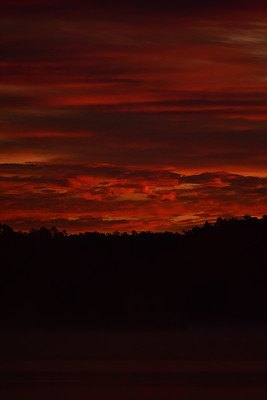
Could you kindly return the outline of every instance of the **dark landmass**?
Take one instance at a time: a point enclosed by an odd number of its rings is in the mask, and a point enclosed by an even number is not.
[[[39,327],[79,327],[91,329],[175,329],[193,325],[236,325],[249,327],[266,325],[267,289],[267,215],[260,219],[246,216],[242,220],[234,219],[227,220],[219,218],[213,225],[207,221],[203,227],[196,227],[182,234],[167,232],[161,233],[141,232],[104,234],[95,232],[89,232],[81,234],[68,234],[55,228],[33,229],[29,232],[14,232],[12,228],[6,225],[0,225],[0,326]]]

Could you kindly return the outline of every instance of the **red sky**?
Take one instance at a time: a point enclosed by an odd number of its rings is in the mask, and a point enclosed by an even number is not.
[[[267,6],[263,1],[244,2],[227,0],[220,4],[205,0],[201,2],[194,0],[137,1],[130,5],[124,2],[54,1],[26,1],[2,0],[0,20],[0,200],[0,221],[19,229],[54,225],[72,232],[87,231],[180,230],[207,220],[249,214],[259,216],[267,213]]]

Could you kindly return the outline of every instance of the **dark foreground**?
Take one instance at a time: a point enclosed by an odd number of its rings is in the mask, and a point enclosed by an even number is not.
[[[69,235],[54,228],[48,229],[33,230],[27,233],[15,232],[7,225],[0,225],[0,325],[32,327],[62,326],[70,328],[79,326],[83,329],[178,329],[194,324],[205,326],[211,324],[220,325],[267,326],[266,312],[267,300],[267,216],[260,219],[247,217],[242,220],[233,219],[227,220],[218,219],[214,224],[207,223],[201,228],[195,228],[183,235],[168,232],[160,233],[145,232],[128,234],[115,232],[112,236],[95,232],[76,235]]]
[[[206,223],[203,228],[195,228],[183,235],[165,232],[154,234],[148,232],[106,235],[98,233],[87,233],[79,235],[69,235],[54,228],[35,230],[27,233],[15,232],[5,224],[0,226],[0,400],[117,399],[148,399],[263,400],[267,399],[267,216],[260,219],[247,217],[242,220],[219,220],[214,224]]]

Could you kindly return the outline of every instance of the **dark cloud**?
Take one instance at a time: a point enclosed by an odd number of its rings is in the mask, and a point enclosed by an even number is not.
[[[239,0],[234,1],[226,0],[223,2],[215,2],[211,0],[203,0],[201,3],[197,0],[146,0],[144,1],[138,0],[133,3],[120,0],[110,1],[106,0],[101,2],[89,2],[84,0],[74,1],[73,0],[25,1],[11,0],[5,1],[3,3],[4,12],[12,14],[32,14],[41,13],[45,15],[62,14],[76,15],[82,13],[93,13],[100,15],[111,13],[111,16],[124,14],[130,12],[142,12],[146,14],[171,13],[175,12],[189,15],[196,14],[205,14],[215,12],[232,11],[253,10],[257,7],[264,7],[266,3],[262,0],[255,0],[253,3]]]

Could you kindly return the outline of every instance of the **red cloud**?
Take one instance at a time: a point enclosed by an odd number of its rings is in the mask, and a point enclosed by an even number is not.
[[[260,215],[266,213],[266,183],[265,178],[267,165],[266,106],[267,92],[266,81],[266,3],[255,1],[248,4],[243,2],[175,1],[134,2],[134,6],[128,2],[103,2],[99,5],[82,1],[56,1],[10,1],[3,1],[0,19],[3,33],[1,37],[0,94],[0,162],[0,178],[1,220],[19,227],[27,227],[31,224],[57,224],[72,230],[100,230],[163,229],[178,230],[185,226],[222,216],[249,214]],[[231,172],[225,173],[212,172],[222,170]]]
[[[220,216],[240,216],[248,213],[254,215],[260,216],[266,212],[265,208],[267,197],[267,178],[217,172],[201,173],[193,175],[182,175],[170,170],[120,168],[109,165],[104,166],[35,164],[18,165],[2,164],[0,169],[1,199],[0,221],[25,229],[29,228],[29,224],[46,225],[52,226],[57,223],[58,227],[76,231],[97,230],[104,231],[125,230],[170,230],[177,231],[209,219],[213,220]]]

